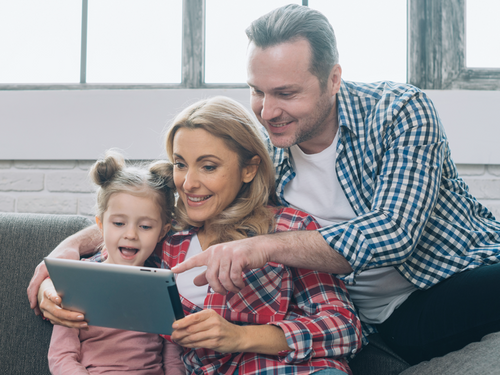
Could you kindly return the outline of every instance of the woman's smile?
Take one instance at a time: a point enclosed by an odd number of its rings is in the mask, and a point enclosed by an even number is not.
[[[180,203],[184,205],[189,219],[200,226],[205,225],[207,220],[213,219],[229,206],[237,197],[243,185],[247,180],[247,167],[241,168],[238,155],[235,151],[231,150],[221,138],[216,137],[202,129],[181,128],[174,135],[173,144],[174,182],[179,193]]]
[[[212,197],[212,195],[204,195],[200,196],[186,193],[185,194],[189,205],[193,205],[202,204],[206,201]]]

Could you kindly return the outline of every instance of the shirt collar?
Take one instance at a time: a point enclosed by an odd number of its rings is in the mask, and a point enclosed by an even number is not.
[[[356,114],[355,109],[357,104],[354,97],[355,92],[349,88],[344,80],[342,80],[340,89],[337,95],[337,106],[339,127],[342,128],[343,127],[347,129],[351,132],[357,137],[361,130],[359,127],[364,125],[356,120]]]
[[[198,232],[200,228],[198,227],[190,227],[184,230],[178,231],[177,231],[171,234],[169,234],[169,237],[177,237],[192,236]]]

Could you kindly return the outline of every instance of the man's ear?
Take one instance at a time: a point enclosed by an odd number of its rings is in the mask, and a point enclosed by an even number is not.
[[[258,170],[260,164],[261,158],[257,155],[255,155],[250,161],[242,170],[242,180],[244,183],[248,183],[252,181],[254,178]]]
[[[331,88],[331,96],[333,96],[337,94],[340,89],[341,81],[342,68],[339,64],[335,64],[330,73],[329,80],[329,85]]]
[[[103,233],[103,225],[101,219],[97,216],[95,216],[96,223],[101,233],[102,236]]]
[[[157,242],[159,243],[168,232],[170,229],[171,228],[171,224],[165,224],[161,231]]]

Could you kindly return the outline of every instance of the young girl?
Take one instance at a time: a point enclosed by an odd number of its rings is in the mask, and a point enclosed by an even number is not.
[[[171,227],[172,214],[174,207],[174,199],[171,164],[166,162],[157,162],[151,165],[148,170],[130,167],[126,167],[123,156],[113,151],[108,151],[104,160],[96,161],[90,172],[90,176],[99,187],[97,195],[97,210],[96,221],[105,241],[101,254],[107,263],[142,266]],[[85,329],[68,328],[54,325],[48,356],[51,374],[120,374],[124,373],[143,374],[185,374],[185,368],[180,358],[181,348],[155,334],[92,326]]]

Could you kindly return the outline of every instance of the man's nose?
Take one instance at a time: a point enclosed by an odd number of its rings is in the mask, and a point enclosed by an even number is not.
[[[280,117],[282,111],[281,110],[278,101],[272,96],[266,95],[262,101],[261,118],[265,120],[271,120],[275,118]]]

